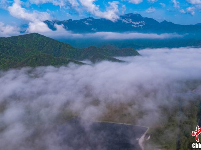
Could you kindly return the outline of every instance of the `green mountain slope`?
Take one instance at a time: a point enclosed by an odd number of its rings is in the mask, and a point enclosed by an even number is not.
[[[99,54],[96,54],[89,58],[89,60],[93,63],[101,62],[102,61],[106,61],[119,62],[125,62],[123,61],[112,57],[108,57],[104,55],[97,53]]]
[[[39,55],[34,55],[27,58],[21,62],[13,66],[15,68],[19,68],[29,66],[29,67],[46,66],[50,66],[48,65],[54,66],[58,66],[65,65],[70,63],[81,64],[79,65],[83,64],[83,63],[73,60],[63,58],[59,57],[54,57],[48,54],[37,54]]]
[[[132,48],[122,49],[112,46],[104,46],[99,48],[97,47],[90,47],[82,49],[75,48],[68,44],[64,43],[58,41],[36,33],[32,33],[34,34],[30,34],[10,37],[8,38],[0,38],[0,69],[6,69],[19,67],[32,66],[30,67],[45,66],[52,65],[56,66],[61,65],[65,65],[72,62],[79,64],[84,64],[76,60],[84,60],[88,59],[95,63],[104,60],[116,62],[124,62],[112,57],[117,56],[136,56],[140,54]]]
[[[104,45],[99,48],[101,48],[105,50],[106,51],[110,51],[110,55],[113,56],[139,56],[140,55],[137,51],[132,48],[123,48],[121,49],[113,45]]]
[[[35,51],[32,51],[19,46],[16,46],[16,45],[4,40],[2,41],[0,38],[0,68],[3,69],[12,68],[15,64],[32,55],[36,53]]]
[[[83,49],[81,55],[80,54],[79,59],[87,59],[91,57],[92,57],[97,54],[101,54],[107,57],[124,56],[139,56],[140,54],[135,50],[131,48],[128,48],[120,49],[112,45],[104,45],[106,46],[99,47],[95,47],[93,46],[86,48]]]
[[[7,38],[0,38],[0,69],[7,69],[12,68],[29,66],[34,67],[39,66],[56,65],[65,65],[71,62],[73,62],[79,64],[84,64],[72,59],[78,57],[80,50],[73,47],[69,45],[52,39],[39,34],[32,33],[34,34],[32,34],[23,35],[19,36],[15,36]]]
[[[5,42],[10,43],[14,44],[14,45],[22,48],[36,53],[46,53],[51,55],[55,57],[62,57],[69,58],[73,59],[79,56],[81,51],[80,50],[75,48],[70,45],[47,37],[36,33],[31,33],[33,34],[28,34],[19,36],[15,36],[7,38],[0,38],[0,42],[3,41],[7,41]]]

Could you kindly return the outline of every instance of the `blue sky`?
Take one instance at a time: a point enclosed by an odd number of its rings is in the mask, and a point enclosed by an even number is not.
[[[51,19],[65,20],[68,19],[77,19],[86,17],[90,16],[95,17],[105,17],[100,15],[95,14],[89,7],[93,4],[98,8],[100,12],[104,12],[109,7],[110,3],[115,2],[118,7],[118,12],[116,12],[117,15],[121,15],[125,13],[138,13],[144,16],[150,17],[154,18],[159,21],[167,20],[175,23],[182,24],[193,24],[201,22],[201,0],[142,0],[121,0],[117,1],[113,0],[87,0],[83,3],[89,3],[84,5],[82,2],[83,0],[34,0],[21,0],[21,6],[30,12],[37,11],[42,12],[46,12],[50,15]],[[1,5],[0,12],[0,21],[7,23],[23,23],[24,19],[14,16],[9,13],[8,7],[13,5],[14,0],[0,0]],[[74,3],[71,1],[75,1]]]
[[[29,28],[29,32],[49,32],[49,30],[43,22],[45,20],[58,20],[79,19],[87,17],[104,18],[113,21],[118,20],[119,16],[128,13],[136,13],[140,14],[145,17],[153,18],[159,21],[167,20],[179,24],[192,24],[201,23],[201,0],[117,0],[54,0],[0,0],[0,33],[5,34],[12,33],[19,30],[20,25],[24,24],[28,24]]]

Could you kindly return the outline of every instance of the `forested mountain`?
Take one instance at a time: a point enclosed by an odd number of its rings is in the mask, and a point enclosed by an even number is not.
[[[23,35],[6,38],[0,38],[0,68],[3,69],[14,68],[18,67],[31,66],[31,67],[52,65],[56,66],[61,65],[65,65],[71,62],[79,64],[84,64],[79,61],[87,59],[91,60],[92,62],[96,62],[104,60],[112,61],[116,61],[120,62],[121,61],[112,57],[117,56],[135,56],[140,54],[138,52],[131,48],[124,49],[120,49],[116,47],[107,46],[99,48],[95,47],[90,47],[82,49],[75,48],[70,45],[44,36],[36,33],[31,34]]]
[[[122,15],[119,19],[114,22],[106,19],[96,19],[91,17],[83,19],[77,20],[72,20],[72,19],[61,21],[57,20],[49,21],[51,20],[46,20],[45,22],[51,30],[56,30],[55,24],[56,25],[63,25],[66,30],[75,32],[76,33],[107,32],[130,32],[153,33],[159,33],[157,34],[166,33],[176,33],[180,34],[191,33],[197,33],[201,31],[201,26],[197,25],[181,25],[172,23],[167,21],[159,22],[152,18],[150,18],[144,17],[139,14],[138,14],[129,13],[129,14]]]

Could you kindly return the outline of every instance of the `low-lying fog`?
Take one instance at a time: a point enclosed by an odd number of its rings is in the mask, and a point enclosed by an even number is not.
[[[159,120],[166,121],[165,116],[161,116],[159,106],[166,106],[171,112],[171,108],[178,104],[176,100],[181,97],[185,102],[193,101],[194,96],[197,96],[201,90],[201,86],[199,84],[201,80],[201,48],[189,48],[167,49],[145,49],[138,52],[143,56],[119,58],[128,62],[125,63],[103,62],[92,65],[86,65],[80,66],[72,64],[67,67],[62,67],[58,68],[52,67],[25,68],[18,70],[0,71],[0,135],[0,149],[5,150],[11,150],[15,149],[20,150],[36,150],[40,149],[55,150],[61,150],[65,147],[60,144],[60,138],[55,130],[57,126],[59,126],[72,116],[78,116],[84,120],[102,120],[124,122],[151,127],[158,123]],[[117,119],[121,112],[130,115],[126,120],[124,117]],[[188,82],[192,82],[194,84],[189,86]],[[117,112],[114,110],[122,110]]]

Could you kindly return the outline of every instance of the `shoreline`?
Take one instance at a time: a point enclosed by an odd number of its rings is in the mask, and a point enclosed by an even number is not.
[[[144,148],[143,144],[145,140],[145,138],[144,140],[145,136],[147,133],[149,129],[148,127],[147,130],[138,141],[139,147],[140,145],[141,150],[144,150]]]

